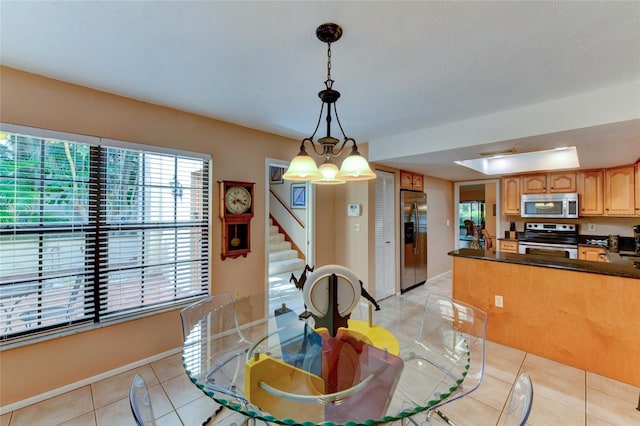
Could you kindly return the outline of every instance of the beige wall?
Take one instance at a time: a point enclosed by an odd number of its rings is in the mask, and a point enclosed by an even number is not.
[[[299,142],[235,125],[206,118],[2,67],[0,71],[0,121],[15,124],[207,153],[213,156],[211,215],[211,292],[240,290],[243,295],[257,293],[265,290],[265,158],[289,159],[298,149]],[[0,352],[0,364],[2,405],[10,404],[181,346],[181,332],[178,310],[150,317]],[[255,216],[251,223],[252,252],[245,258],[220,260],[220,222],[218,218],[218,189],[216,181],[222,179],[255,182]],[[317,226],[324,232],[318,234],[318,246],[333,246],[330,216],[321,216]]]
[[[424,180],[425,193],[427,194],[428,219],[428,277],[429,279],[448,271],[452,269],[452,259],[447,253],[454,249],[454,186],[453,182],[426,176],[425,175]]]
[[[243,296],[264,291],[266,283],[265,222],[265,158],[288,160],[298,151],[298,141],[187,113],[118,96],[0,66],[0,121],[15,124],[212,154],[211,247],[211,292],[231,291],[235,295],[238,288]],[[56,389],[179,347],[181,340],[179,313],[175,310],[169,312],[7,350],[0,351],[0,395],[4,406]],[[368,287],[375,284],[374,226],[375,181],[367,181],[338,186],[317,186],[315,192],[315,265],[338,263],[353,269]],[[220,224],[217,214],[219,206],[217,181],[222,179],[255,182],[255,216],[251,223],[252,252],[245,258],[220,260]],[[446,226],[446,220],[453,222],[453,183],[426,177],[425,186],[429,201],[429,278],[451,269],[451,261],[446,254],[453,246],[452,228]],[[362,216],[355,218],[347,216],[347,203],[362,204]],[[367,156],[367,143],[359,145],[360,151]],[[355,230],[355,224],[360,224],[360,231]]]

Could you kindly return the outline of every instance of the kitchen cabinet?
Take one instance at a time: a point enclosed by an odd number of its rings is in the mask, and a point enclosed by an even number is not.
[[[498,251],[503,252],[514,253],[518,254],[519,244],[517,240],[505,240],[501,239],[499,240],[498,241]]]
[[[636,171],[633,165],[606,169],[605,174],[605,187],[604,194],[605,205],[604,216],[633,216],[637,215],[636,211],[635,192],[635,177]]]
[[[526,175],[522,176],[522,187],[521,194],[532,194],[547,193],[547,174],[534,174],[532,175]]]
[[[400,170],[400,185],[402,189],[407,189],[419,191],[424,191],[424,178],[422,174],[413,173],[408,171]]]
[[[505,215],[520,215],[520,176],[510,176],[502,178],[502,200],[503,206],[502,213]]]
[[[577,191],[576,182],[576,178],[577,176],[575,172],[557,172],[553,173],[522,175],[522,194],[558,193],[573,193]]]
[[[576,179],[577,181],[577,174],[574,172],[560,172],[556,173],[548,173],[548,193],[575,193],[577,190]]]
[[[578,250],[578,259],[583,260],[601,262],[609,262],[608,256],[605,247],[594,247],[580,246]]]
[[[596,216],[604,214],[604,193],[603,189],[604,185],[604,170],[591,170],[591,171],[577,172],[577,186],[579,197],[580,216]]]
[[[640,161],[635,164],[635,175],[636,173],[635,182],[635,187],[636,191],[635,198],[635,214],[639,216],[640,216]]]

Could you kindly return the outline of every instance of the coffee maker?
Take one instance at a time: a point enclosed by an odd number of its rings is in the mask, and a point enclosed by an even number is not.
[[[633,227],[634,235],[634,241],[635,253],[636,255],[640,255],[640,225],[637,225]]]

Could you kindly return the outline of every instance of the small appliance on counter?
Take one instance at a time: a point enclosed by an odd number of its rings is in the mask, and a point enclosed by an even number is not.
[[[634,235],[634,241],[635,253],[636,255],[640,255],[640,225],[637,225],[633,227]]]

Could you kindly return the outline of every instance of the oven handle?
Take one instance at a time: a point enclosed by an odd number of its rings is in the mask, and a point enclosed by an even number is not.
[[[519,243],[519,247],[524,247],[528,246],[533,247],[544,247],[556,249],[577,249],[577,245],[564,244],[542,243],[528,242],[520,241]]]

